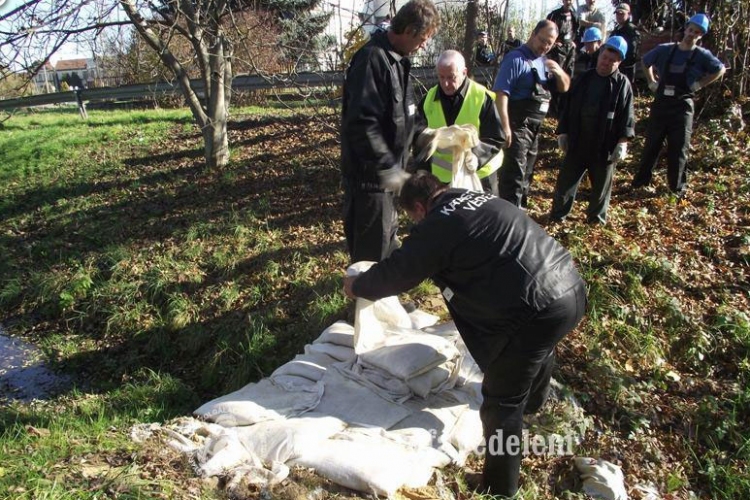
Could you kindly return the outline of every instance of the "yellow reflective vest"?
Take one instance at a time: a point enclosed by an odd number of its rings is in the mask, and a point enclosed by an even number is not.
[[[463,103],[455,121],[456,125],[472,124],[480,131],[480,114],[487,95],[494,101],[496,94],[470,79],[469,84]],[[435,86],[429,90],[425,99],[423,111],[427,120],[428,127],[434,129],[447,126],[446,120],[440,99],[437,95],[439,86]],[[433,174],[445,183],[450,183],[452,178],[452,163],[453,159],[450,151],[439,149],[431,157],[431,169]],[[501,166],[503,158],[502,150],[477,170],[478,178],[484,178],[494,172]]]

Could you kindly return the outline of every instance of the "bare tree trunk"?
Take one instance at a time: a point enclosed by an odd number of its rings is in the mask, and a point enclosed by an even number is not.
[[[231,67],[231,48],[222,32],[219,21],[222,12],[228,5],[222,1],[216,3],[207,26],[197,23],[197,14],[190,2],[182,2],[183,14],[187,14],[188,22],[187,30],[175,25],[173,29],[183,29],[183,34],[189,38],[197,54],[204,88],[204,104],[193,87],[184,67],[167,46],[151,28],[148,23],[137,11],[133,0],[120,0],[121,5],[141,36],[156,52],[164,64],[174,74],[194,118],[201,129],[204,140],[204,152],[206,164],[209,168],[219,168],[225,166],[229,160],[228,133],[227,128],[229,99],[232,94],[226,90],[231,87],[232,80]]]
[[[225,166],[229,159],[228,133],[227,129],[228,115],[228,100],[226,80],[231,87],[231,73],[227,75],[227,64],[224,53],[225,49],[225,44],[222,36],[217,36],[213,47],[209,50],[210,84],[210,91],[206,94],[207,106],[207,122],[202,129],[205,142],[205,154],[208,168],[215,168]]]
[[[474,64],[474,48],[476,37],[478,10],[477,0],[468,0],[466,8],[466,30],[464,35],[463,54],[466,60],[467,69],[470,76],[473,72]]]

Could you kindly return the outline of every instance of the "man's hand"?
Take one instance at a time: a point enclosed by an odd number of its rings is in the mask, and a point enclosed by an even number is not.
[[[568,134],[561,134],[557,136],[558,145],[559,149],[564,153],[566,153],[568,149],[569,143],[568,138]]]
[[[343,282],[343,290],[345,294],[348,298],[355,299],[357,298],[352,289],[353,285],[357,278],[357,276],[345,276]]]
[[[618,162],[627,158],[627,142],[618,142],[613,152],[610,156],[609,161],[612,162]]]
[[[404,182],[411,176],[401,168],[397,166],[388,169],[379,171],[380,183],[381,188],[387,191],[389,191],[399,194]]]
[[[555,61],[550,59],[546,59],[545,62],[545,68],[546,68],[548,72],[555,74],[564,72],[564,71],[560,65]]]
[[[512,143],[512,132],[510,127],[509,124],[507,125],[503,125],[503,133],[505,137],[505,141],[504,148],[506,149],[510,147]]]
[[[649,81],[648,86],[649,89],[654,93],[656,93],[658,89],[659,83],[656,81]]]

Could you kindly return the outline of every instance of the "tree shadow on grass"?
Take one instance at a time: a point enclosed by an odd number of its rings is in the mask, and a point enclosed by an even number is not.
[[[242,223],[256,223],[267,231],[286,232],[293,228],[338,225],[340,198],[338,169],[309,160],[310,146],[298,142],[275,153],[266,150],[250,151],[246,161],[222,172],[210,172],[194,159],[201,153],[195,150],[160,154],[127,162],[128,167],[145,168],[163,162],[167,165],[131,180],[83,183],[28,192],[5,221],[16,215],[24,216],[16,231],[3,234],[0,244],[7,253],[8,278],[23,282],[28,276],[27,270],[53,269],[93,259],[105,281],[114,264],[108,248],[148,249],[167,241],[180,245],[189,229],[197,225],[227,229],[239,212],[255,215]],[[328,324],[345,315],[343,309],[321,319],[311,304],[319,297],[336,293],[341,284],[325,279],[307,284],[286,283],[258,303],[247,302],[230,312],[214,312],[182,328],[157,327],[144,330],[105,334],[106,317],[73,319],[58,309],[42,314],[43,330],[66,331],[95,340],[101,347],[65,358],[66,371],[96,382],[104,390],[114,387],[130,374],[146,369],[167,373],[183,381],[203,396],[217,395],[262,377],[298,351]],[[193,297],[205,293],[208,287],[233,282],[248,284],[247,277],[262,273],[272,263],[288,267],[296,255],[306,259],[327,259],[344,245],[330,236],[320,243],[291,238],[281,246],[249,257],[230,269],[208,269],[200,284],[170,282],[160,295],[151,297],[150,304],[159,314],[165,314],[165,299],[169,294]],[[75,197],[99,199],[74,210],[51,210],[42,215],[40,207]],[[6,321],[10,314],[24,314],[27,321],[37,322],[16,309],[5,313]]]

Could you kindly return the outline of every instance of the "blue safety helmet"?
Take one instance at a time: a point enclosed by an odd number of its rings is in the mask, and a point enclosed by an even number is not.
[[[709,17],[702,13],[698,13],[691,17],[688,22],[696,25],[702,30],[703,34],[707,33],[709,26]]]
[[[600,29],[596,27],[590,27],[585,30],[582,40],[585,43],[597,41],[602,41],[602,34]]]
[[[627,41],[623,37],[619,36],[611,36],[603,46],[608,47],[616,51],[620,54],[622,60],[624,60],[626,56],[628,48]]]

